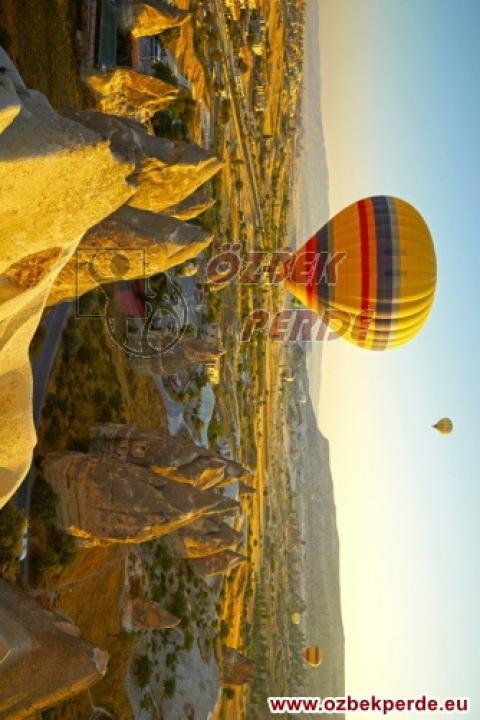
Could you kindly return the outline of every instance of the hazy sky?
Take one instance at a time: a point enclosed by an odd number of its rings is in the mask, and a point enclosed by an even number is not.
[[[480,2],[476,0],[310,0],[320,4],[320,26],[322,111],[330,179],[329,200],[332,214],[359,197],[375,194],[394,194],[416,205],[430,226],[436,246],[439,269],[437,298],[429,322],[413,343],[389,353],[368,353],[340,340],[327,344],[322,369],[321,428],[330,440],[341,546],[342,599],[346,639],[347,691],[411,696],[425,691],[442,696],[471,695],[474,702],[471,718],[480,717],[480,622],[480,542],[480,413],[479,409],[480,335],[478,312],[480,285]],[[447,438],[437,435],[429,425],[446,414],[455,420],[455,434]]]

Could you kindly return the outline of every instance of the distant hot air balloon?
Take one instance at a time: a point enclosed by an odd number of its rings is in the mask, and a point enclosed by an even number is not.
[[[409,203],[391,196],[367,197],[349,206],[335,216],[300,249],[286,265],[286,286],[307,307],[320,314],[336,330],[339,323],[344,323],[338,333],[357,346],[373,350],[384,350],[396,347],[409,341],[425,323],[433,302],[436,285],[436,257],[430,232],[423,218]]]
[[[292,624],[296,625],[300,625],[301,621],[301,617],[300,613],[296,612],[291,614],[291,620]]]
[[[306,661],[311,667],[318,667],[323,663],[324,659],[324,651],[316,645],[312,645],[303,652],[303,657]]]
[[[432,427],[436,429],[440,433],[446,435],[450,435],[453,431],[453,421],[449,418],[442,418],[435,424]]]

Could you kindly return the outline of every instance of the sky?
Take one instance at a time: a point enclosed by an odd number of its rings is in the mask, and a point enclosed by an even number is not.
[[[354,694],[413,696],[426,692],[435,697],[472,696],[472,717],[480,717],[480,624],[477,617],[480,607],[480,437],[480,404],[478,375],[480,367],[479,291],[480,243],[480,2],[476,0],[309,0],[319,4],[321,107],[329,176],[329,202],[331,216],[358,198],[374,194],[398,195],[416,206],[429,224],[437,251],[438,285],[435,304],[427,325],[410,344],[390,352],[374,353],[357,349],[340,339],[323,345],[319,410],[320,428],[330,441],[341,550],[342,601],[346,644],[346,690]],[[453,417],[456,432],[450,437],[439,436],[430,425],[442,416]]]

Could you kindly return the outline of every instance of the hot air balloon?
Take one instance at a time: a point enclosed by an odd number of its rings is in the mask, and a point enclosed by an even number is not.
[[[363,199],[349,206],[335,216],[302,247],[285,266],[286,286],[305,305],[322,316],[338,333],[357,346],[372,350],[384,350],[396,347],[409,341],[425,323],[433,302],[436,285],[436,259],[432,239],[426,223],[413,206],[403,200],[389,196],[375,196]],[[340,322],[342,329],[335,328]]]
[[[323,663],[324,659],[324,651],[316,645],[312,645],[303,652],[303,657],[306,661],[311,667],[318,667]]]
[[[453,421],[449,418],[442,418],[436,423],[432,427],[436,429],[440,433],[444,435],[450,435],[453,431]]]
[[[292,624],[296,625],[300,625],[301,621],[301,617],[300,613],[296,612],[291,614],[291,620]]]

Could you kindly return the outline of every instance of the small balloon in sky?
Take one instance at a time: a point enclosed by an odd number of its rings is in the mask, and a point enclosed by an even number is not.
[[[301,617],[300,613],[296,612],[291,614],[291,620],[292,624],[296,625],[300,625],[301,621]]]
[[[378,351],[395,348],[411,340],[423,326],[430,312],[435,295],[437,272],[434,245],[426,222],[414,207],[401,199],[389,196],[373,196],[358,201],[338,213],[324,226],[289,260],[285,269],[286,285],[292,294],[310,309],[319,314],[338,334],[358,347]]]
[[[306,661],[311,667],[319,667],[323,663],[324,659],[324,650],[320,648],[316,645],[311,645],[302,653],[303,657]]]
[[[436,429],[440,433],[444,435],[450,435],[453,431],[453,421],[449,418],[442,418],[436,423],[432,427]]]

